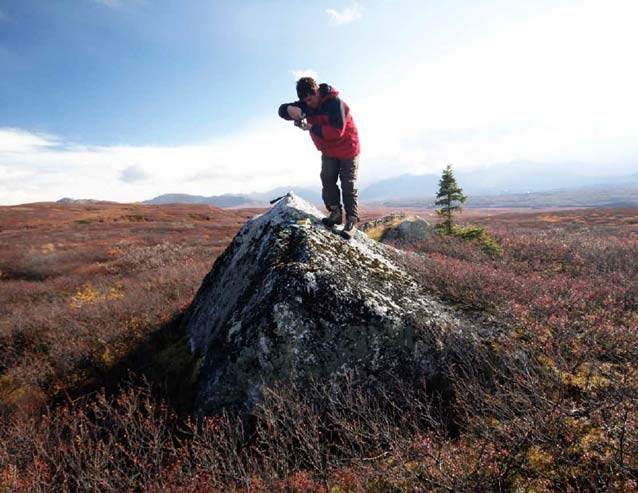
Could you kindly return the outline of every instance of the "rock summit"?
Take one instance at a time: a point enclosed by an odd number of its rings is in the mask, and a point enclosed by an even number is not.
[[[313,381],[334,382],[351,370],[370,378],[389,370],[400,372],[403,365],[409,364],[426,378],[437,377],[452,347],[456,351],[473,343],[473,331],[451,310],[421,288],[409,274],[391,259],[390,248],[370,239],[360,231],[348,242],[321,224],[322,214],[313,206],[291,192],[265,213],[247,221],[205,278],[184,319],[191,349],[200,360],[196,408],[200,414],[210,414],[226,409],[250,411],[260,400],[264,386],[289,382],[302,386]]]

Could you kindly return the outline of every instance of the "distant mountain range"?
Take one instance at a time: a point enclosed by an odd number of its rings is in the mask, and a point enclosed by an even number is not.
[[[173,193],[175,194],[164,194],[156,197],[150,200],[143,201],[143,204],[160,205],[176,203],[195,204],[205,204],[225,208],[244,206],[250,205],[254,202],[245,195],[226,194],[217,196],[205,196],[182,194]]]
[[[470,195],[464,205],[467,208],[545,208],[549,209],[560,208],[616,207],[638,207],[638,183],[624,185],[600,185],[563,190],[522,193],[505,193],[498,195]],[[411,199],[389,199],[378,204],[386,207],[409,208],[433,208],[433,198],[413,198]]]
[[[173,203],[206,204],[224,208],[239,207],[248,207],[252,206],[259,207],[266,205],[272,200],[282,196],[292,189],[300,196],[306,200],[313,203],[322,203],[321,194],[320,190],[307,188],[291,187],[282,187],[261,193],[235,194],[227,194],[212,196],[200,196],[184,194],[164,194],[142,203],[159,205]]]
[[[455,177],[466,195],[476,197],[509,194],[525,194],[539,192],[574,190],[586,187],[615,187],[633,184],[638,185],[638,173],[623,175],[592,176],[585,173],[587,166],[581,163],[571,163],[541,164],[525,161],[517,161],[498,166],[469,171],[455,171]],[[383,202],[391,200],[401,200],[430,197],[434,198],[438,190],[440,175],[427,174],[423,175],[403,175],[380,181],[362,190],[360,194],[361,200],[365,202]]]
[[[565,163],[543,164],[526,161],[517,161],[469,171],[455,171],[456,180],[469,198],[466,207],[590,207],[638,205],[638,173],[623,175],[592,176],[587,174],[587,165],[580,163]],[[406,174],[378,181],[360,190],[359,195],[361,204],[406,207],[433,207],[434,198],[438,190],[440,175],[431,174],[415,175]],[[209,196],[199,196],[184,194],[164,194],[142,203],[149,204],[186,203],[193,204],[207,204],[223,208],[268,206],[269,201],[281,196],[292,189],[300,196],[311,203],[322,204],[320,184],[315,187],[280,187],[262,193],[228,194]],[[61,199],[68,202],[73,199]]]
[[[469,195],[464,207],[469,208],[558,208],[603,207],[638,207],[638,183],[623,185],[599,185],[562,190],[557,190],[521,193],[505,193],[494,195]],[[151,201],[145,201],[146,204],[189,203],[213,205],[219,207],[263,207],[269,205],[267,200],[258,200],[251,195],[243,196],[228,195],[205,197],[180,194],[170,194],[157,197]],[[432,208],[434,204],[434,193],[420,197],[404,198],[392,198],[384,200],[370,201],[361,200],[362,204],[376,206],[404,208]],[[301,189],[292,188],[295,192],[316,204],[322,204],[319,194],[312,191],[304,193]],[[267,195],[275,198],[285,193],[278,189],[277,193]]]
[[[65,204],[88,204],[109,203],[113,203],[115,202],[106,201],[91,199],[76,199],[65,197],[56,201],[58,202],[56,203]]]

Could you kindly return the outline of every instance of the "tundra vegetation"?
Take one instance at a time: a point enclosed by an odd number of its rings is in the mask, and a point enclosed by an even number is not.
[[[262,404],[252,416],[221,415],[197,419],[190,413],[194,368],[179,321],[206,272],[253,210],[224,211],[207,206],[77,205],[41,204],[0,208],[0,487],[4,491],[224,491],[247,492],[539,491],[638,491],[638,210],[634,208],[515,213],[464,212],[462,229],[484,228],[501,248],[499,256],[456,235],[434,235],[419,242],[396,244],[396,257],[427,290],[471,316],[492,320],[500,328],[476,355],[451,363],[452,385],[434,387],[402,376],[374,389],[357,384],[356,375],[347,375],[340,388],[327,388],[317,381],[313,393],[289,387],[269,388]]]
[[[489,255],[497,257],[502,255],[503,251],[497,240],[491,236],[485,227],[475,225],[465,226],[461,226],[454,223],[453,218],[453,214],[459,214],[463,209],[462,204],[467,200],[467,196],[464,195],[454,176],[451,166],[450,164],[443,170],[439,185],[439,190],[436,197],[435,205],[441,207],[435,211],[439,217],[443,219],[436,227],[436,231],[442,235],[452,235],[463,240],[473,242]]]

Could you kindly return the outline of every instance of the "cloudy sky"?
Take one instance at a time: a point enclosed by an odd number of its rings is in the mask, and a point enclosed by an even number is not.
[[[635,172],[638,161],[638,65],[636,60],[638,4],[635,0],[358,0],[316,0],[312,2],[269,0],[0,0],[0,205],[53,200],[64,197],[135,201],[174,192],[204,195],[258,191],[288,185],[319,186],[319,156],[307,135],[276,116],[278,104],[295,100],[294,82],[301,74],[312,74],[337,88],[351,108],[361,136],[360,186],[401,173],[437,173],[449,162],[459,169],[508,165],[517,159],[542,163],[579,162],[586,174]]]

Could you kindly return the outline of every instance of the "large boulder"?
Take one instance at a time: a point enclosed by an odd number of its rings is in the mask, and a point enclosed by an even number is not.
[[[267,212],[246,222],[222,256],[218,258],[196,295],[184,321],[192,350],[200,358],[199,385],[196,407],[201,414],[215,413],[225,408],[249,410],[261,399],[263,386],[290,381],[301,386],[314,381],[334,382],[351,369],[370,377],[408,365],[427,378],[439,377],[449,352],[470,349],[476,336],[471,324],[464,323],[453,311],[422,290],[409,274],[389,258],[389,248],[370,239],[360,231],[349,242],[323,226],[320,221],[322,214],[310,204],[290,193]]]
[[[425,239],[435,233],[434,227],[427,221],[419,216],[402,213],[395,213],[364,223],[361,229],[371,238],[378,241],[388,240],[417,241]]]

